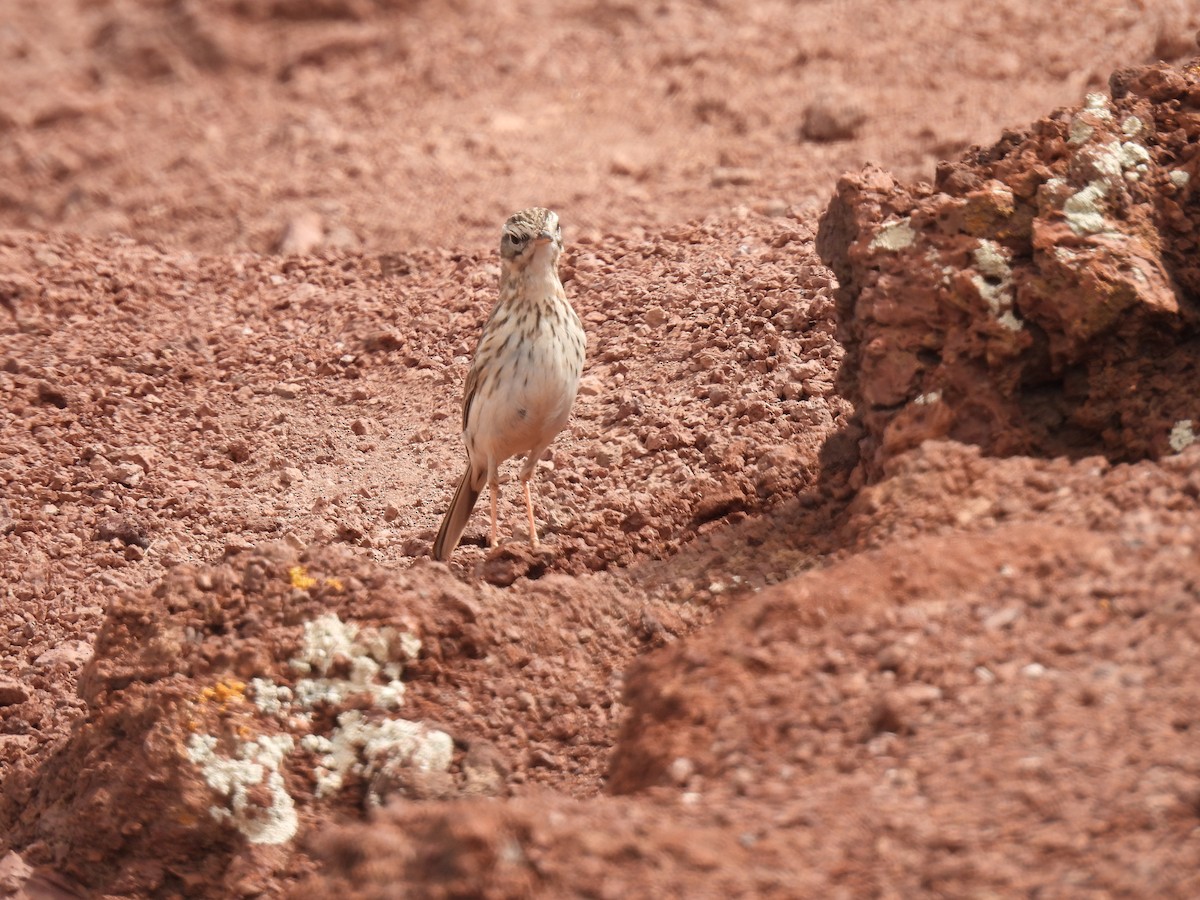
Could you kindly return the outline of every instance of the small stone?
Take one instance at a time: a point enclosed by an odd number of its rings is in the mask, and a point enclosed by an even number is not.
[[[898,671],[907,659],[909,654],[908,648],[898,644],[892,644],[880,649],[876,656],[876,661],[881,671]]]
[[[122,449],[110,457],[110,461],[117,463],[128,463],[139,467],[145,472],[150,472],[157,457],[157,451],[152,446],[140,445]]]
[[[752,206],[753,210],[761,215],[776,218],[786,216],[790,208],[788,202],[780,198],[772,198],[754,202]]]
[[[556,756],[541,748],[534,748],[529,751],[527,764],[529,768],[558,768],[560,765],[560,761]]]
[[[277,243],[276,252],[282,255],[309,255],[321,245],[325,239],[322,217],[314,211],[307,211],[294,216],[284,228]]]
[[[7,706],[16,705],[25,702],[29,697],[29,693],[27,687],[16,680],[8,679],[0,679],[0,706]]]
[[[226,446],[226,454],[234,463],[242,463],[248,461],[251,455],[249,444],[246,441],[238,439],[231,442]]]
[[[644,322],[652,328],[658,328],[665,324],[667,320],[667,311],[660,306],[654,306],[647,309],[644,314]]]
[[[272,389],[272,393],[276,396],[286,399],[295,399],[301,391],[300,386],[292,383],[281,383],[276,385]]]
[[[727,186],[747,186],[759,180],[759,173],[755,170],[743,167],[720,166],[713,168],[710,180],[711,186],[717,188]]]
[[[676,757],[668,767],[667,774],[673,783],[681,787],[687,784],[689,780],[695,772],[695,766],[691,759],[684,757]]]
[[[297,483],[303,479],[303,474],[301,470],[295,467],[286,467],[281,471],[279,480],[282,485],[287,486]]]
[[[361,248],[361,242],[357,235],[347,227],[343,225],[333,227],[324,239],[323,244],[325,248],[337,250],[355,250]]]
[[[71,669],[81,667],[92,655],[92,646],[85,641],[67,641],[62,644],[44,652],[34,660],[34,665],[41,668],[61,668]]]
[[[510,771],[510,767],[498,749],[490,742],[479,740],[470,744],[462,764],[464,780],[463,793],[480,796],[499,796],[503,791],[505,780]]]
[[[350,429],[355,435],[360,436],[370,434],[372,430],[371,423],[367,420],[359,418],[352,421],[350,425]]]
[[[110,480],[128,487],[135,487],[140,483],[144,476],[144,471],[140,466],[130,463],[122,463],[113,467],[110,473]]]
[[[899,689],[898,693],[904,700],[918,704],[926,704],[935,702],[942,699],[943,693],[938,686],[925,683],[912,683]]]
[[[1017,621],[1021,615],[1021,609],[1017,606],[1012,606],[995,612],[985,618],[983,622],[983,626],[985,630],[992,631],[999,630],[1007,627]]]
[[[20,891],[32,875],[33,869],[21,856],[14,851],[9,851],[0,861],[0,895],[7,896],[15,894]],[[21,896],[31,896],[22,891]]]
[[[850,140],[856,137],[867,118],[866,112],[858,103],[839,93],[832,93],[819,96],[813,100],[805,110],[801,133],[805,139],[818,142],[830,142]]]
[[[579,396],[584,397],[596,396],[602,393],[604,382],[601,378],[593,374],[589,374],[584,376],[581,380],[578,391]]]

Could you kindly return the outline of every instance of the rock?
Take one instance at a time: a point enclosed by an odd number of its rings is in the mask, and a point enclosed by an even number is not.
[[[941,165],[934,188],[903,186],[875,166],[842,178],[820,224],[816,248],[839,280],[837,313],[847,354],[839,375],[839,389],[853,404],[867,435],[862,447],[866,477],[877,479],[888,459],[929,439],[947,438],[979,445],[989,454],[1104,455],[1129,461],[1171,452],[1173,428],[1191,417],[1200,383],[1200,362],[1186,348],[1200,321],[1193,298],[1200,293],[1197,205],[1184,202],[1200,163],[1182,151],[1200,138],[1200,120],[1173,99],[1200,86],[1198,73],[1159,64],[1114,75],[1115,103],[1095,93],[1082,108],[1041,120],[1022,134],[1009,134],[996,146]]]
[[[115,539],[128,546],[136,546],[144,550],[149,547],[150,541],[147,531],[143,526],[134,520],[119,514],[113,514],[101,521],[96,530],[95,539],[101,541],[110,541]]]
[[[34,666],[45,668],[64,667],[68,669],[79,668],[92,657],[92,646],[86,641],[68,641],[43,653],[34,660]]]
[[[358,236],[347,226],[340,225],[332,228],[322,242],[324,248],[336,250],[355,250],[360,248],[362,243]]]
[[[276,252],[282,255],[307,255],[312,253],[322,245],[325,237],[322,217],[314,211],[307,211],[294,216],[284,228],[277,243]]]
[[[14,851],[9,851],[0,861],[0,895],[8,896],[17,892],[26,883],[33,872],[33,868],[25,862],[21,856]]]
[[[473,740],[468,748],[462,763],[462,769],[464,780],[464,793],[471,795],[490,796],[498,796],[502,795],[507,777],[511,769],[500,750],[491,742],[484,740]]]
[[[730,486],[715,489],[707,493],[697,501],[693,514],[693,522],[700,524],[724,517],[745,507],[745,496],[735,487]]]
[[[281,383],[273,386],[271,391],[273,395],[285,399],[295,399],[301,392],[302,388],[298,385],[290,383]]]
[[[660,306],[653,306],[646,309],[644,315],[644,320],[649,327],[653,328],[659,328],[667,322],[667,311]]]
[[[800,132],[804,139],[819,142],[830,142],[850,140],[858,136],[860,130],[867,118],[866,112],[861,105],[843,93],[827,93],[816,97],[805,110]]]
[[[140,484],[146,471],[140,466],[132,463],[121,463],[112,467],[110,474],[110,479],[115,482],[131,488]]]
[[[126,463],[138,466],[145,472],[150,471],[157,457],[157,452],[154,447],[146,445],[140,445],[127,448],[123,448],[110,457],[110,461],[117,463]]]
[[[29,697],[29,690],[25,685],[18,681],[6,678],[0,678],[0,707],[17,705],[26,701]]]
[[[752,184],[759,180],[759,173],[755,170],[743,167],[719,166],[712,170],[710,181],[712,187],[717,188],[727,186],[744,186]]]

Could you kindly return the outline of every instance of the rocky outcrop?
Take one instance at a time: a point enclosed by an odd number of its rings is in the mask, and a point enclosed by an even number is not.
[[[1111,97],[1096,92],[1081,108],[1060,110],[1021,133],[1007,132],[997,144],[939,166],[934,184],[903,185],[875,166],[842,178],[821,222],[817,250],[839,278],[838,315],[846,356],[839,387],[855,404],[862,427],[862,472],[868,479],[880,476],[889,458],[930,438],[949,438],[978,445],[988,454],[1099,455],[1126,461],[1176,452],[1193,441],[1200,381],[1200,259],[1196,242],[1200,220],[1200,61],[1180,69],[1165,64],[1119,71],[1111,78]]]
[[[413,719],[405,701],[405,673],[421,651],[421,637],[462,616],[425,574],[392,578],[336,553],[305,561],[281,543],[212,568],[178,567],[154,588],[116,597],[78,686],[87,713],[57,754],[25,784],[7,785],[0,811],[34,862],[100,892],[124,895],[242,896],[278,893],[277,878],[294,877],[306,864],[295,853],[304,826],[338,806],[381,806],[388,797],[454,793],[450,768],[454,745],[448,733]]]

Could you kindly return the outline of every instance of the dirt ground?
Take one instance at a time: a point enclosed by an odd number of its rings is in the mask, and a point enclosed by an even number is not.
[[[613,2],[354,0],[8,0],[0,39],[0,897],[1200,896],[1200,453],[1192,420],[1200,424],[1200,67],[1193,60],[1200,8],[1186,0],[1111,3]],[[588,332],[588,360],[572,423],[543,459],[535,488],[545,547],[530,552],[514,483],[501,495],[502,546],[488,551],[482,510],[448,566],[427,552],[464,461],[458,427],[462,379],[496,290],[498,229],[509,212],[533,204],[555,207],[565,226],[564,282]]]

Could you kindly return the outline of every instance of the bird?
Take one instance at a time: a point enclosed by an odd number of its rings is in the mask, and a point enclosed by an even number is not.
[[[511,214],[502,228],[500,244],[501,267],[498,300],[485,324],[466,380],[462,405],[462,434],[468,460],[432,546],[432,557],[446,562],[459,543],[485,482],[489,489],[491,521],[488,546],[498,545],[497,505],[499,493],[498,466],[516,455],[526,455],[520,474],[528,520],[530,547],[536,550],[539,544],[530,483],[542,454],[567,423],[578,391],[586,350],[586,336],[580,318],[568,300],[557,270],[563,247],[562,229],[557,212],[536,206]]]

